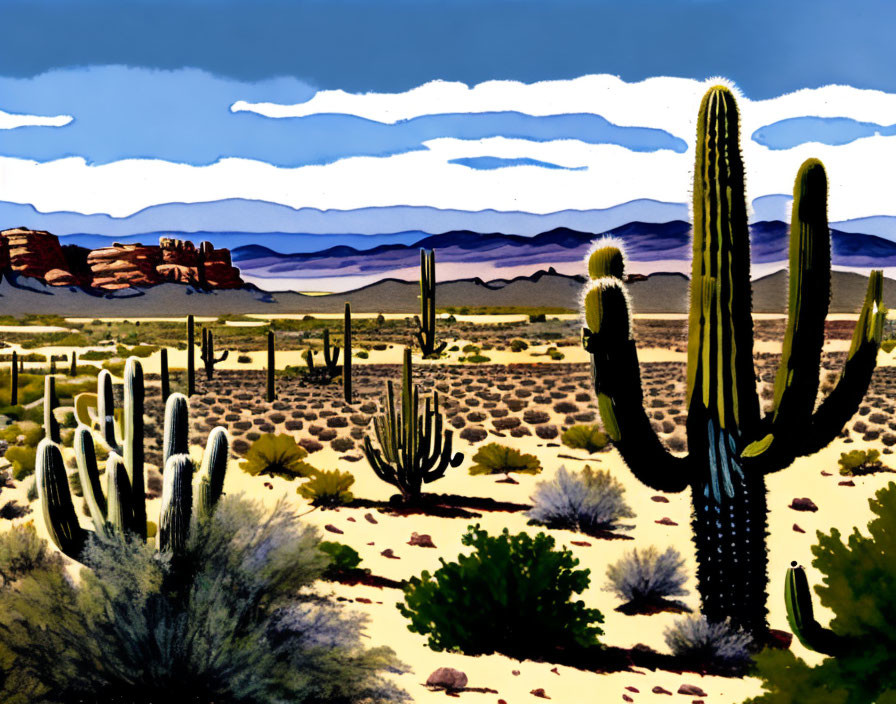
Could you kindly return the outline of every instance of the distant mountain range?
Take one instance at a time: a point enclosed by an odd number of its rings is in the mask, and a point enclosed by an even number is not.
[[[386,277],[410,280],[416,279],[420,248],[437,250],[437,270],[442,281],[474,277],[487,281],[506,280],[552,268],[564,274],[579,274],[585,254],[596,236],[592,233],[563,228],[557,228],[531,237],[505,234],[458,231],[426,236],[409,243],[383,243],[368,249],[342,245],[318,251],[282,254],[261,243],[238,247],[232,253],[234,262],[245,279],[268,290],[350,290]],[[690,224],[680,220],[663,223],[632,222],[612,229],[605,233],[623,240],[634,269],[651,273],[657,271],[688,273],[691,255]],[[832,230],[832,261],[836,266],[860,268],[896,267],[896,243],[878,236]],[[751,224],[752,260],[758,276],[769,272],[769,266],[786,261],[788,248],[788,225],[780,221],[764,221]]]

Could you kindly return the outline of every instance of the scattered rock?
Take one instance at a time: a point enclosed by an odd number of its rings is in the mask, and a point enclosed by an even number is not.
[[[669,695],[673,694],[669,691],[660,686],[656,686],[652,688],[651,692],[655,694],[664,694]]]
[[[789,507],[794,510],[801,511],[809,511],[814,512],[818,510],[817,506],[810,498],[794,498]]]
[[[426,534],[418,534],[417,532],[413,532],[410,539],[407,544],[412,546],[416,546],[428,548],[435,548],[435,546],[430,535]]]
[[[576,546],[585,547],[590,547],[591,545],[592,544],[586,541],[576,541],[574,540],[570,543]]]
[[[366,604],[372,604],[372,600],[368,598],[364,597],[356,597],[355,600],[356,602]]]
[[[659,495],[651,496],[651,500],[658,503],[669,503],[669,501],[667,497]]]
[[[623,694],[622,697],[623,701],[628,702],[634,702],[634,700],[630,697],[627,695]]]
[[[793,531],[800,533],[805,533],[805,530],[801,528],[798,524],[794,523],[793,526]]]
[[[426,682],[426,686],[436,688],[451,690],[459,690],[465,688],[468,683],[468,678],[465,673],[456,669],[447,667],[440,667],[430,674]]]
[[[373,517],[371,513],[370,514],[369,512],[364,515],[364,519],[370,523],[373,524],[378,524],[378,521]]]
[[[639,689],[635,688],[637,687],[630,686],[626,686],[625,689],[628,691],[635,693],[639,693]]]
[[[663,517],[663,518],[655,521],[655,523],[663,525],[673,526],[677,526],[678,524],[667,517]]]
[[[537,688],[539,689],[534,689],[529,692],[534,696],[545,699],[551,699],[545,692],[544,688]]]
[[[695,696],[700,697],[704,697],[709,696],[702,689],[694,685],[686,684],[682,684],[677,692],[678,694]]]
[[[324,528],[328,531],[333,533],[340,534],[344,534],[344,531],[331,524],[327,524]]]
[[[850,480],[846,480],[838,482],[838,485],[841,486],[854,487],[855,485],[854,481]]]
[[[380,553],[382,557],[383,556],[390,559],[401,559],[397,556],[396,556],[391,548],[387,548]]]

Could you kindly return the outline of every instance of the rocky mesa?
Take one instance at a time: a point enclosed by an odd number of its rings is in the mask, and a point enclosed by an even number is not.
[[[145,288],[168,282],[183,283],[202,290],[237,289],[245,286],[238,269],[232,265],[230,250],[216,249],[208,242],[202,242],[198,248],[190,241],[162,237],[158,245],[126,244],[114,243],[110,246],[92,250],[75,245],[61,245],[57,236],[45,231],[36,231],[21,227],[0,231],[0,273],[12,277],[31,277],[51,286],[77,286],[81,288],[110,291],[131,288]]]

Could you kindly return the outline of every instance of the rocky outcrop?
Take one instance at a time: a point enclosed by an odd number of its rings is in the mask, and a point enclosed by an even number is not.
[[[87,289],[114,290],[130,288],[144,288],[167,282],[184,283],[200,289],[237,289],[244,285],[237,268],[233,267],[229,250],[216,248],[204,241],[197,250],[193,242],[171,238],[161,238],[159,245],[127,244],[115,243],[111,246],[90,250],[72,245],[61,247],[57,237],[47,232],[16,228],[0,232],[0,272],[35,278],[51,286],[80,286]]]

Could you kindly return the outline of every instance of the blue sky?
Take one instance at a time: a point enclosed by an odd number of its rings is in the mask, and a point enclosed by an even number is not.
[[[856,87],[896,91],[896,43],[891,38],[896,22],[896,3],[882,0],[492,0],[2,0],[4,34],[0,75],[31,76],[55,67],[94,64],[119,64],[163,68],[198,67],[223,76],[252,81],[277,76],[291,76],[318,88],[339,88],[351,91],[401,91],[436,78],[474,83],[497,78],[528,82],[573,77],[591,73],[611,73],[631,82],[659,74],[701,79],[715,74],[730,77],[754,100],[802,88],[842,82]]]

